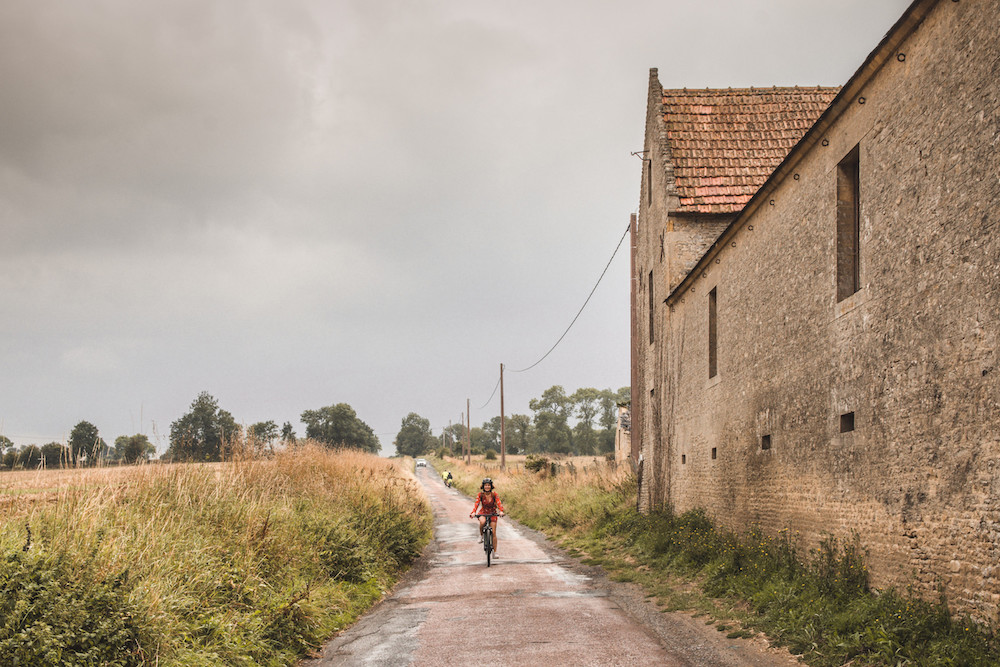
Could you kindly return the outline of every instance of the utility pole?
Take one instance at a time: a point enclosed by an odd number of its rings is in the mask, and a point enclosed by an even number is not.
[[[466,417],[468,422],[466,432],[467,453],[466,462],[467,465],[471,465],[471,416],[470,399],[467,397],[467,406]]]
[[[500,435],[501,457],[501,469],[505,471],[505,455],[506,451],[505,446],[505,422],[504,399],[503,374],[504,365],[501,362],[500,367],[500,402],[501,414]]]

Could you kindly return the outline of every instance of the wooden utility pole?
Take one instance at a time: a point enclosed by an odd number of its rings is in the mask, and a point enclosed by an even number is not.
[[[505,471],[505,456],[506,452],[505,445],[505,423],[504,400],[503,373],[504,366],[502,362],[500,365],[500,404],[501,412],[500,435],[501,459],[501,469]]]
[[[471,466],[471,416],[470,399],[467,398],[467,403],[466,418],[468,423],[466,430],[466,439],[467,451],[466,464]]]

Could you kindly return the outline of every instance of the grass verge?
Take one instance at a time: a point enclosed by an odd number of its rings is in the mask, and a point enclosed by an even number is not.
[[[378,600],[422,549],[431,534],[431,513],[411,474],[392,461],[353,451],[333,451],[308,443],[264,460],[240,460],[219,464],[147,465],[121,469],[120,474],[104,478],[96,487],[83,479],[33,502],[0,507],[0,665],[64,664],[81,665],[291,665]]]
[[[944,604],[924,601],[911,594],[870,589],[862,552],[856,540],[845,544],[829,539],[803,557],[793,535],[783,532],[775,538],[755,529],[739,535],[718,528],[700,511],[676,515],[668,509],[641,516],[635,509],[635,480],[628,468],[594,467],[586,473],[538,474],[523,471],[489,472],[509,513],[521,523],[550,535],[573,555],[605,569],[614,580],[637,582],[667,611],[682,610],[704,618],[729,637],[749,637],[763,632],[774,644],[785,646],[808,664],[826,667],[841,665],[942,665],[983,666],[1000,664],[1000,649],[994,637],[968,620],[953,618]],[[474,492],[484,472],[474,464],[469,468],[450,458],[447,463],[464,492]]]

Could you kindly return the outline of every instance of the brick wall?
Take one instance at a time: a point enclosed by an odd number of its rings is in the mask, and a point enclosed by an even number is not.
[[[783,177],[772,180],[724,235],[721,250],[708,256],[666,306],[669,266],[686,265],[693,233],[667,215],[669,191],[657,192],[655,163],[650,204],[645,169],[635,267],[646,290],[653,271],[654,343],[647,336],[649,300],[639,293],[637,372],[632,411],[642,411],[640,445],[644,460],[640,506],[671,502],[679,511],[702,506],[717,520],[737,530],[755,522],[770,531],[791,529],[806,549],[830,533],[843,538],[856,530],[865,546],[875,586],[916,584],[930,595],[940,582],[953,606],[994,622],[1000,605],[1000,245],[1000,42],[996,28],[1000,0],[939,1],[876,72],[859,74],[843,109],[812,146],[794,152]],[[860,291],[838,303],[836,296],[837,175],[839,163],[857,146],[860,175]],[[708,292],[717,293],[718,375],[708,378]],[[660,237],[671,226],[687,236],[669,249],[677,255],[660,261]],[[842,433],[841,416],[853,412],[854,430]],[[647,121],[647,147],[663,140]]]

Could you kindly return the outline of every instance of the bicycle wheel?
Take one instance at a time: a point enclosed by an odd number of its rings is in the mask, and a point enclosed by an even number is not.
[[[492,529],[490,528],[488,523],[486,528],[484,531],[484,551],[485,549],[487,567],[490,567],[491,563],[492,547]]]

